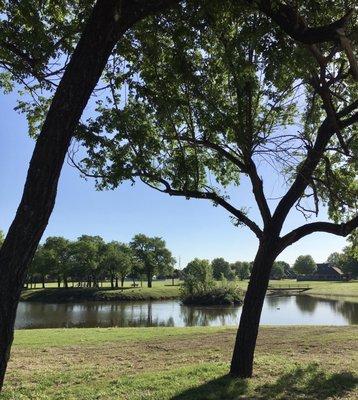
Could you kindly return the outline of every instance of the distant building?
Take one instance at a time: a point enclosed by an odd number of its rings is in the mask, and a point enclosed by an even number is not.
[[[349,280],[350,278],[348,274],[344,274],[340,268],[332,266],[328,263],[318,263],[315,273],[307,275],[297,275],[297,281],[340,281]]]

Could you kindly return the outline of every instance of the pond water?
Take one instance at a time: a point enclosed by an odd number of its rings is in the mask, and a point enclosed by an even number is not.
[[[117,327],[174,326],[180,327],[187,326],[214,326],[237,325],[241,312],[241,307],[229,306],[203,307],[183,306],[178,300],[143,302],[89,302],[81,303],[49,304],[30,302],[20,302],[18,307],[15,329],[34,328],[81,327]],[[266,297],[260,324],[271,325],[349,325],[358,324],[358,303],[348,302],[350,301],[318,299],[308,296],[302,296]]]

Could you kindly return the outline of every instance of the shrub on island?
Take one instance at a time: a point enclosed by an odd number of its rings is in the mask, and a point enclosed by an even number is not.
[[[186,293],[185,290],[182,291],[181,300],[184,305],[238,305],[242,304],[243,295],[242,291],[232,285],[226,286],[209,288],[205,290],[197,291],[190,293]]]
[[[181,300],[184,305],[220,305],[241,304],[242,302],[243,294],[234,282],[229,282],[222,275],[220,284],[216,283],[213,278],[213,274],[212,265],[211,265],[208,260],[193,259],[183,271],[183,283],[181,287]]]

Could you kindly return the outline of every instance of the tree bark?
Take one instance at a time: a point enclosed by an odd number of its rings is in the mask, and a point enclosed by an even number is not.
[[[22,198],[15,217],[2,246],[0,252],[0,391],[2,387],[13,338],[13,330],[18,302],[28,267],[47,224],[55,203],[58,181],[66,153],[78,122],[93,90],[98,81],[113,48],[120,37],[139,20],[156,11],[163,9],[177,2],[172,0],[121,0],[98,0],[58,87],[37,141],[30,164]]]
[[[231,363],[230,372],[233,376],[244,378],[252,377],[254,354],[262,309],[269,281],[270,273],[275,259],[277,255],[275,250],[277,242],[272,239],[263,239],[260,244],[257,254],[254,261],[251,276],[245,297],[233,354]]]

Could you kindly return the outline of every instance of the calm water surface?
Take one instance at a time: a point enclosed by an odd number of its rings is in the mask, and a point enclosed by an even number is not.
[[[113,302],[109,303],[97,302],[54,304],[47,304],[31,302],[19,302],[15,326],[17,329],[30,328],[83,327],[109,327],[116,326],[123,327],[130,326],[134,327],[155,326],[214,326],[237,325],[241,312],[241,307],[220,306],[214,307],[202,307],[184,306],[177,300],[145,302]],[[358,324],[358,303],[338,300],[325,300],[317,299],[307,296],[288,296],[284,297],[266,297],[261,320],[262,325],[347,325]]]

